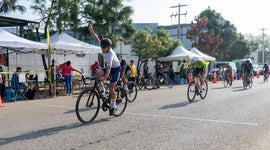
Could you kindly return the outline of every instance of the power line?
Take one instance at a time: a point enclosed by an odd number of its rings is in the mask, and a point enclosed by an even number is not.
[[[183,5],[178,4],[177,6],[172,6],[169,8],[178,8],[178,14],[177,11],[175,15],[173,14],[172,13],[171,17],[175,16],[174,17],[178,16],[178,32],[177,36],[178,34],[178,39],[182,38],[181,37],[181,33],[180,28],[181,28],[180,23],[180,16],[182,15],[186,15],[187,13],[188,12],[181,14],[180,10],[180,6],[181,7],[189,6],[185,4]]]

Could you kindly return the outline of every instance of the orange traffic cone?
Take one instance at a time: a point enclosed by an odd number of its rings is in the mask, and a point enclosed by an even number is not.
[[[259,78],[259,71],[257,71],[257,78]]]
[[[254,79],[254,73],[252,71],[252,79]]]
[[[217,82],[216,77],[216,72],[214,72],[213,83],[216,83]]]
[[[244,80],[244,73],[242,73],[242,80]]]
[[[232,73],[231,78],[232,76],[232,81],[234,81],[234,77]]]
[[[6,106],[2,104],[2,99],[0,95],[0,107],[4,107]]]
[[[193,76],[191,71],[190,78],[190,84],[193,80]]]

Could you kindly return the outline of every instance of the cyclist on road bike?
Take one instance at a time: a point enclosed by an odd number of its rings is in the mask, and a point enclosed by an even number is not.
[[[154,68],[156,71],[156,83],[157,88],[159,88],[159,86],[157,86],[158,85],[160,80],[162,76],[161,68],[162,70],[163,66],[161,65],[161,61],[159,59],[155,62],[157,63],[154,67]]]
[[[244,64],[243,71],[246,75],[248,75],[252,76],[252,72],[253,68],[252,63],[251,65],[250,60],[246,60],[246,63]]]
[[[114,90],[120,76],[121,70],[120,63],[115,52],[113,51],[111,46],[112,44],[111,40],[107,38],[105,38],[101,40],[98,37],[95,33],[91,24],[89,24],[89,28],[88,28],[94,38],[96,42],[100,44],[103,54],[106,66],[107,67],[101,70],[100,70],[96,73],[96,77],[100,79],[99,86],[100,86],[102,91],[105,92],[105,90],[103,86],[103,82],[110,76],[108,75],[112,75],[112,77],[109,86],[109,91],[111,95],[112,105],[112,107],[110,111],[110,115],[114,115],[115,111],[117,110],[116,105],[116,94]],[[101,77],[104,77],[102,80]]]
[[[127,84],[126,77],[130,75],[131,71],[131,69],[129,65],[127,65],[126,61],[119,56],[118,57],[118,58],[120,61],[121,70],[120,79],[122,79],[125,90],[128,91],[128,89]]]
[[[269,66],[266,64],[264,64],[263,69],[264,74],[264,78],[268,77],[269,71]]]
[[[230,63],[224,63],[223,69],[224,67],[223,71],[226,78],[227,76],[227,80],[230,81],[230,85],[232,85],[232,69],[230,65],[228,64]]]
[[[199,75],[200,75],[200,91],[202,94],[204,83],[204,77],[206,70],[206,64],[203,60],[199,59],[196,57],[192,57],[191,60],[192,65],[189,69],[189,75],[191,71],[193,68],[193,79],[194,77],[194,76]]]

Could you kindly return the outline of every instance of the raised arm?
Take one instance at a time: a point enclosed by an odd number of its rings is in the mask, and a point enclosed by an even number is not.
[[[99,44],[100,44],[100,39],[99,38],[95,33],[91,24],[89,24],[89,28],[88,29],[94,38],[95,42]]]

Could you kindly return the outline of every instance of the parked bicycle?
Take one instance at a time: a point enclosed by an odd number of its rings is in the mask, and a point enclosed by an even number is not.
[[[250,74],[251,73],[244,73],[244,77],[243,84],[244,89],[248,88],[247,87],[251,88],[253,84],[252,78]]]
[[[88,88],[82,91],[79,96],[76,102],[76,109],[75,107],[77,117],[79,121],[85,124],[92,122],[97,116],[99,112],[100,106],[100,101],[101,99],[102,103],[101,107],[103,111],[106,111],[111,109],[112,108],[111,103],[110,94],[103,96],[100,89],[98,85],[98,80],[96,77],[92,77],[90,81],[94,80],[94,86]],[[118,87],[115,87],[116,96],[116,102],[117,110],[114,115],[116,117],[121,116],[124,112],[126,108],[127,104],[127,96],[124,88],[120,86],[116,86]]]
[[[193,102],[193,99],[194,101],[196,94],[197,96],[199,95],[201,99],[205,99],[208,91],[208,85],[206,81],[204,79],[204,87],[201,93],[200,88],[200,79],[199,81],[200,76],[196,76],[195,78],[194,76],[194,82],[193,80],[190,84],[189,82],[187,93],[188,100],[191,102]]]

